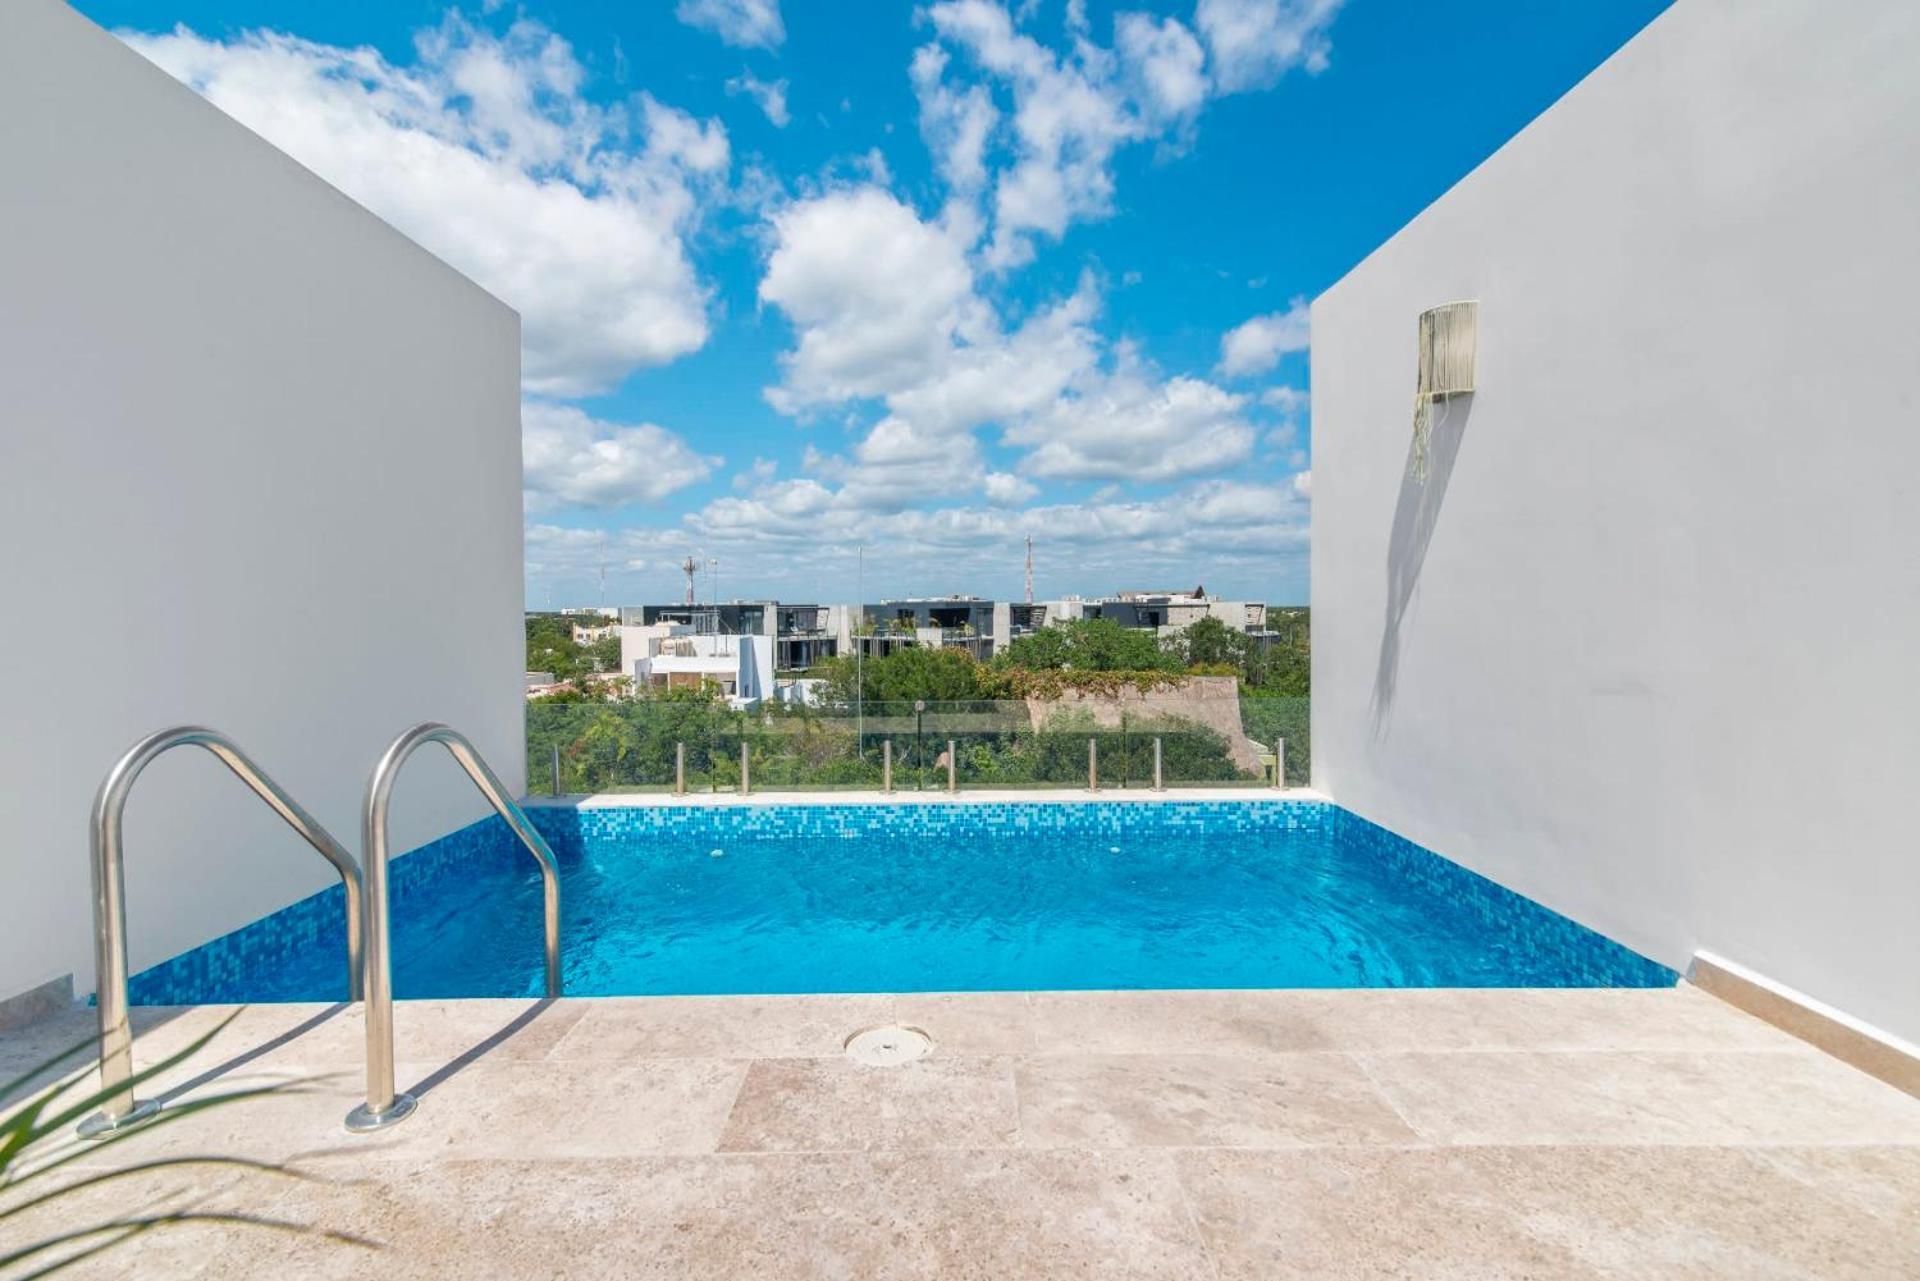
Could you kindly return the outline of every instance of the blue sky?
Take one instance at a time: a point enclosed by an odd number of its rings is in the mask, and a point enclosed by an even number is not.
[[[1312,476],[1304,305],[1657,15],[1665,0],[1185,0],[1181,3],[715,0],[479,6],[331,0],[79,0],[85,12],[522,312],[529,605],[599,603],[626,603],[679,596],[679,560],[693,554],[722,595],[849,600],[864,546],[864,594],[1018,593],[1026,536],[1033,536],[1038,596],[1200,583],[1219,594],[1305,601]]]

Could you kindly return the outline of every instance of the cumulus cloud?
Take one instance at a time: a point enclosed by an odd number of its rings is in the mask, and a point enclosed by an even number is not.
[[[1226,93],[1266,87],[1295,67],[1316,75],[1327,67],[1330,49],[1327,33],[1344,0],[1198,0],[1194,20],[1211,53],[1214,77]]]
[[[1210,84],[1204,69],[1205,53],[1191,31],[1174,17],[1156,22],[1150,15],[1129,12],[1118,15],[1115,22],[1116,49],[1123,63],[1138,80],[1137,96],[1155,119],[1177,121],[1196,114],[1207,98]]]
[[[1176,17],[1124,11],[1115,16],[1111,48],[1095,42],[1082,5],[1068,5],[1068,48],[1057,51],[1020,28],[1031,7],[1012,12],[999,0],[940,0],[925,11],[937,39],[915,53],[910,73],[921,105],[922,130],[955,197],[969,201],[991,183],[990,232],[980,258],[993,271],[1008,271],[1032,259],[1037,239],[1059,239],[1073,222],[1103,218],[1114,208],[1114,158],[1124,147],[1148,141],[1176,148],[1191,139],[1203,107],[1213,96],[1266,86],[1296,66],[1313,73],[1326,66],[1329,29],[1340,0],[1200,0],[1191,27]],[[999,111],[987,87],[1011,100],[1006,129],[998,132]],[[1009,154],[993,174],[995,137],[1005,137]],[[964,54],[964,69],[947,51]]]
[[[213,40],[181,27],[166,35],[126,34],[127,43],[517,309],[523,320],[523,376],[530,391],[567,396],[607,390],[637,367],[662,363],[699,348],[708,336],[707,295],[685,248],[707,190],[724,180],[729,150],[724,130],[643,95],[631,107],[601,108],[581,97],[583,70],[565,40],[533,21],[521,20],[499,35],[454,15],[416,37],[416,59],[400,66],[371,48],[340,48],[261,30]]]
[[[1190,572],[1198,550],[1213,574],[1238,568],[1268,581],[1282,563],[1305,560],[1308,509],[1304,483],[1290,479],[1269,483],[1217,480],[1201,481],[1152,500],[1124,501],[1110,495],[1015,510],[988,494],[986,505],[956,505],[878,514],[838,502],[830,489],[807,481],[784,482],[749,497],[718,499],[689,517],[686,532],[703,547],[720,553],[738,574],[778,576],[795,555],[805,554],[813,563],[851,561],[856,547],[867,547],[870,589],[876,572],[891,575],[897,589],[881,578],[879,590],[910,590],[931,581],[1013,580],[1023,557],[1025,536],[1033,535],[1040,564],[1070,564],[1075,585],[1106,579],[1118,585],[1155,574]]]
[[[1155,482],[1219,471],[1244,460],[1251,454],[1255,433],[1241,415],[1247,400],[1202,380],[1179,376],[1161,382],[1149,376],[1129,359],[1121,368],[1054,402],[1048,410],[1009,427],[1006,442],[1031,448],[1022,466],[1032,475],[1051,478]]]
[[[1023,507],[1019,477],[985,481],[981,501],[884,512],[861,508],[829,485],[807,478],[768,482],[748,494],[716,498],[675,526],[596,531],[530,523],[526,533],[530,580],[573,582],[576,591],[589,591],[598,565],[621,566],[644,561],[656,571],[653,584],[637,590],[678,590],[672,564],[688,554],[720,559],[731,582],[757,584],[748,590],[793,591],[796,564],[812,567],[820,600],[840,599],[829,584],[854,573],[857,549],[864,548],[868,595],[925,591],[931,582],[966,590],[1015,590],[1024,560],[1026,536],[1033,537],[1042,594],[1191,574],[1200,554],[1209,577],[1264,584],[1305,574],[1309,483],[1303,474],[1271,481],[1203,480],[1150,499],[1128,500],[1113,486],[1082,500]]]
[[[1192,377],[1165,378],[1127,345],[1110,350],[1096,331],[1099,294],[1090,275],[1068,296],[1040,306],[1011,328],[980,292],[959,237],[878,188],[862,187],[799,201],[776,214],[762,298],[788,314],[796,341],[783,360],[783,381],[768,391],[769,401],[788,414],[877,402],[884,412],[845,452],[811,452],[805,465],[838,510],[897,513],[917,504],[982,492],[1001,507],[1033,498],[1031,479],[987,469],[978,432],[998,427],[1002,444],[1021,452],[1016,471],[1028,477],[1159,482],[1218,471],[1247,459],[1256,434],[1242,414],[1250,399]]]
[[[988,90],[980,84],[957,90],[944,80],[950,57],[938,44],[929,44],[917,50],[910,65],[910,75],[919,105],[921,132],[933,154],[942,177],[956,193],[969,197],[983,187],[987,179],[986,148],[999,117]]]
[[[1226,377],[1243,377],[1270,371],[1283,355],[1307,350],[1310,337],[1310,317],[1308,303],[1297,298],[1287,310],[1253,317],[1223,335],[1217,372]]]
[[[1038,497],[1039,487],[1015,474],[1003,472],[991,472],[986,475],[982,488],[987,501],[995,507],[1017,507]]]
[[[1062,57],[1015,27],[1008,10],[992,0],[946,0],[927,11],[940,37],[967,52],[977,67],[1009,90],[1014,106],[1011,122],[1016,154],[1012,166],[1000,176],[993,195],[993,237],[983,256],[990,267],[1004,270],[1031,259],[1035,232],[1058,239],[1072,219],[1105,216],[1113,195],[1112,156],[1120,146],[1145,134],[1113,79],[1107,53],[1082,41],[1079,56]]]
[[[680,0],[674,14],[682,23],[714,33],[725,43],[733,47],[776,49],[785,39],[785,29],[777,0]]]
[[[773,81],[762,81],[749,71],[743,70],[741,74],[726,81],[725,88],[729,95],[746,94],[758,105],[771,124],[783,129],[790,121],[787,99],[788,82],[784,79]]]
[[[796,412],[812,405],[887,394],[919,383],[944,362],[957,334],[981,321],[962,244],[883,190],[869,186],[796,203],[772,215],[773,248],[759,291],[761,299],[785,311],[799,334],[798,346],[783,358],[784,380],[768,397],[782,412]]]
[[[724,460],[700,454],[681,436],[651,423],[629,425],[599,421],[575,407],[533,401],[522,406],[523,479],[527,511],[544,512],[570,506],[609,509],[656,501],[707,478]]]
[[[1276,385],[1262,390],[1258,398],[1263,405],[1276,410],[1289,417],[1297,416],[1308,409],[1310,402],[1309,393],[1302,389],[1286,385]]]

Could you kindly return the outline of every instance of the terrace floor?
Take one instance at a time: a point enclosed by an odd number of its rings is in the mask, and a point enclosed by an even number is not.
[[[422,1096],[417,1115],[379,1136],[347,1136],[339,1123],[360,1089],[361,1024],[357,1007],[252,1006],[158,1093],[179,1098],[247,1083],[338,1074],[94,1149],[91,1160],[212,1151],[294,1163],[314,1178],[180,1168],[87,1190],[78,1201],[8,1230],[23,1240],[132,1209],[240,1209],[366,1236],[377,1248],[261,1229],[186,1225],[158,1232],[84,1265],[77,1276],[467,1278],[551,1277],[794,1278],[1768,1277],[1920,1276],[1920,1103],[1685,985],[1668,991],[1165,992],[675,998],[403,1003],[397,1008],[399,1081]],[[892,1021],[924,1028],[936,1048],[902,1067],[862,1067],[842,1054],[849,1033]],[[137,1010],[142,1061],[185,1044],[224,1012]],[[0,1073],[88,1033],[80,1011],[0,1039]]]

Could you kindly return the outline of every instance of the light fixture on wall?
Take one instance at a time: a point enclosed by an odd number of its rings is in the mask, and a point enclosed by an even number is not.
[[[1415,481],[1424,484],[1428,473],[1428,458],[1435,406],[1450,397],[1474,392],[1477,345],[1478,300],[1445,303],[1420,314],[1418,330],[1418,374],[1413,425],[1412,475]]]

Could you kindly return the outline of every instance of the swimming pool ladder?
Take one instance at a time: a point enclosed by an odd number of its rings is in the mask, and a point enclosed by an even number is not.
[[[154,733],[134,744],[105,775],[93,804],[89,828],[96,945],[96,998],[99,1024],[100,1084],[104,1100],[101,1110],[79,1123],[80,1135],[98,1139],[153,1117],[161,1106],[156,1100],[136,1100],[132,1088],[132,1039],[129,1017],[123,842],[123,811],[134,782],[152,761],[175,746],[194,745],[211,753],[335,867],[341,878],[345,896],[350,999],[362,996],[362,869],[339,843],[225,735],[201,726],[179,726]]]
[[[560,892],[557,861],[552,851],[470,742],[443,723],[418,724],[397,737],[380,759],[369,779],[363,818],[363,834],[366,857],[366,946],[364,951],[367,1097],[346,1116],[346,1127],[355,1133],[376,1130],[402,1121],[418,1106],[413,1096],[395,1091],[394,1072],[388,882],[389,843],[388,814],[392,788],[402,765],[422,745],[436,741],[444,747],[541,866],[544,894],[545,994],[550,999],[561,995],[560,941]]]

